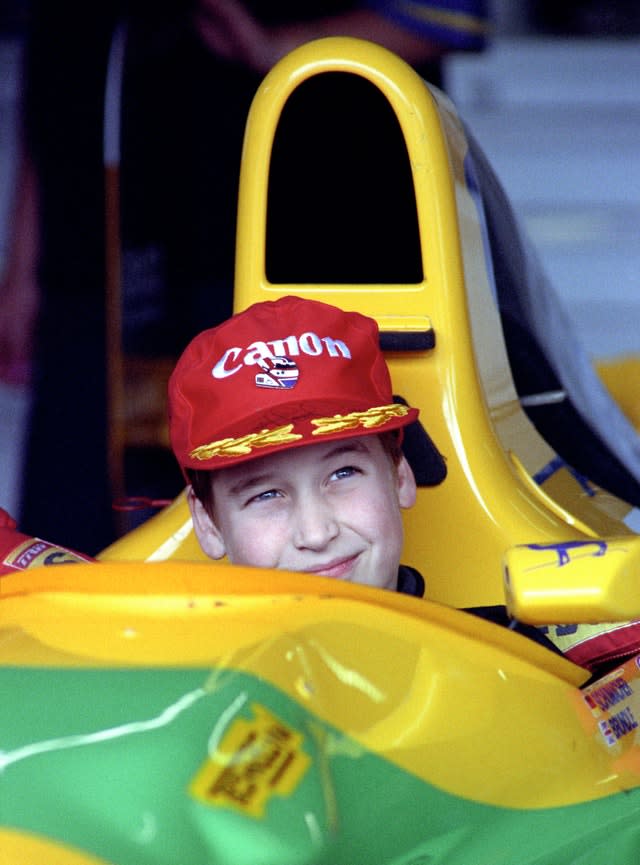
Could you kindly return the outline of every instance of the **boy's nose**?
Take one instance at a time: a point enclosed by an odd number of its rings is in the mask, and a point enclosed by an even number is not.
[[[339,531],[338,523],[332,510],[321,497],[310,497],[299,509],[295,518],[294,533],[294,542],[297,548],[304,549],[321,550],[325,548],[330,541],[336,537]]]

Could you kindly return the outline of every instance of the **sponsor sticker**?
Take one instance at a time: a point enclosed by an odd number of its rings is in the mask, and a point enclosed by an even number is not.
[[[630,742],[636,737],[626,738],[638,729],[638,721],[640,705],[637,683],[638,658],[634,658],[616,670],[586,688],[583,695],[584,700],[597,722],[598,729],[606,745],[610,748],[622,740]]]
[[[269,801],[275,796],[289,796],[295,791],[312,761],[303,749],[303,735],[289,726],[260,704],[252,704],[252,719],[240,717],[233,721],[190,784],[189,791],[198,800],[208,805],[228,807],[255,818],[261,818]]]
[[[10,552],[3,561],[4,565],[20,570],[25,570],[33,567],[89,561],[86,557],[37,538],[33,538],[25,541]]]

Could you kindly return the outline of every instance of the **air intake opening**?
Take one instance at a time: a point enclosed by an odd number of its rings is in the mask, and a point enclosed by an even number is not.
[[[404,137],[394,111],[383,93],[367,79],[350,73],[328,72],[307,79],[292,93],[284,107],[276,130],[269,175],[266,248],[266,276],[271,283],[326,284],[417,284],[424,279],[413,180]]]

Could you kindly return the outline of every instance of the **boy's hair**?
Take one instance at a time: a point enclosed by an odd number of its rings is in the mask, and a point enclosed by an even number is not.
[[[200,501],[211,519],[215,522],[214,507],[213,480],[214,470],[186,469],[185,473],[188,481],[191,485],[195,495]],[[378,435],[384,450],[395,467],[397,467],[403,454],[401,444],[401,431],[393,430]]]
[[[169,426],[172,448],[185,474],[219,469],[284,450],[322,442],[396,431],[399,436],[403,428],[417,418],[419,410],[394,402],[389,373],[379,342],[378,326],[374,319],[314,300],[289,296],[277,300],[258,303],[195,338],[183,353],[169,381]],[[195,485],[200,492],[206,484],[197,481]]]

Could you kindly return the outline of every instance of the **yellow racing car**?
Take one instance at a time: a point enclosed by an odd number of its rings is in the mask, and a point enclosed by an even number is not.
[[[196,545],[184,496],[90,561],[37,539],[23,538],[6,522],[0,589],[0,862],[66,865],[282,865],[302,863],[341,865],[591,865],[596,862],[636,863],[640,848],[640,645],[639,540],[640,477],[637,432],[576,345],[489,166],[448,99],[387,50],[366,42],[338,38],[309,43],[278,62],[258,91],[247,122],[239,199],[235,309],[288,294],[317,297],[377,319],[397,398],[421,408],[421,424],[407,434],[405,447],[419,484],[418,503],[407,515],[404,559],[427,577],[424,600],[315,577],[209,562]],[[548,649],[511,628],[519,622],[538,630],[553,646]],[[504,627],[471,612],[504,609]]]

